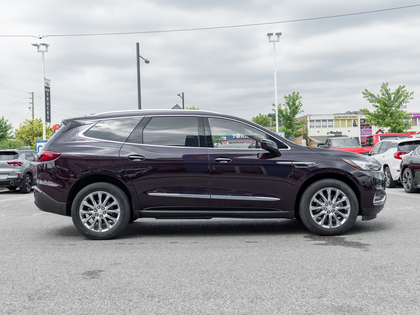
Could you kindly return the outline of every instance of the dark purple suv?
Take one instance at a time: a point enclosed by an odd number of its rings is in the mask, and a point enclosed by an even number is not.
[[[297,145],[258,125],[236,117],[204,111],[164,110],[147,111],[143,110],[107,113],[65,120],[61,129],[47,143],[38,157],[38,176],[34,202],[41,210],[71,217],[76,228],[85,236],[92,239],[109,239],[121,233],[129,222],[139,218],[206,218],[219,217],[242,218],[300,218],[308,229],[319,235],[335,235],[343,233],[351,228],[360,214],[364,220],[374,219],[384,206],[386,198],[383,174],[380,170],[381,166],[376,160],[357,154]]]

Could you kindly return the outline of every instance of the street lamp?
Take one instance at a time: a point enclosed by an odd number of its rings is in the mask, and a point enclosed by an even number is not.
[[[275,101],[275,109],[276,127],[276,132],[278,132],[278,109],[277,90],[277,83],[276,64],[276,54],[275,43],[280,41],[280,37],[282,34],[283,33],[279,32],[274,34],[272,33],[267,33],[268,39],[271,44],[271,42],[273,43],[274,55],[274,81]]]
[[[184,107],[184,93],[183,91],[181,96],[181,94],[177,94],[182,100],[182,109],[186,109]]]
[[[37,53],[41,53],[42,59],[42,94],[42,102],[44,105],[46,108],[45,95],[45,90],[44,92],[45,86],[45,72],[44,57],[44,53],[49,51],[48,50],[49,44],[45,43],[42,43],[38,44],[31,44],[36,47],[37,47]],[[46,138],[46,127],[47,111],[45,107],[44,115],[43,126],[43,139],[45,142]]]
[[[141,95],[140,78],[140,57],[147,65],[150,61],[147,59],[143,58],[140,54],[139,43],[136,43],[136,52],[137,70],[137,76],[138,94],[138,109],[141,109]]]

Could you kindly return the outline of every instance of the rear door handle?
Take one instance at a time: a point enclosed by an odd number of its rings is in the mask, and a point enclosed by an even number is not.
[[[218,157],[220,158],[215,158],[214,162],[215,161],[219,163],[228,163],[232,161],[230,158]]]
[[[128,158],[129,159],[133,161],[141,161],[145,160],[145,157],[141,155],[129,155]]]

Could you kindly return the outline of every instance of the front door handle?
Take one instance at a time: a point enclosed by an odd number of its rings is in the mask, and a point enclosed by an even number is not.
[[[145,157],[141,155],[129,155],[128,158],[129,159],[133,161],[141,161],[145,160]]]
[[[217,159],[213,160],[219,163],[228,163],[232,161],[230,158],[218,157],[220,158],[215,158]]]

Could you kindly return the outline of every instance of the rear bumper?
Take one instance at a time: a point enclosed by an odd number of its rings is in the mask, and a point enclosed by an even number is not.
[[[11,177],[0,179],[0,187],[8,187],[12,186],[19,187],[22,185],[22,181],[17,175],[13,177]]]
[[[44,211],[67,216],[66,209],[66,203],[64,203],[58,202],[47,195],[43,192],[36,186],[35,185],[34,194],[34,202],[37,207],[41,210]]]

